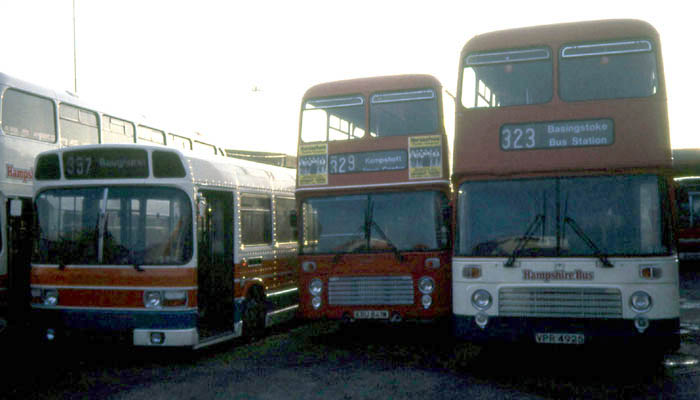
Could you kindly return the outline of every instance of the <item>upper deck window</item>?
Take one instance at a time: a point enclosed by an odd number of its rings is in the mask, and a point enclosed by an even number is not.
[[[2,100],[2,128],[5,134],[9,135],[22,137],[52,143],[56,141],[55,116],[55,111],[53,102],[48,99],[11,89],[5,91]]]
[[[437,97],[434,90],[430,89],[408,91],[376,93],[371,96],[370,103],[370,132],[372,136],[395,136],[428,133],[432,133],[438,130],[438,123],[439,119],[438,112]]]
[[[304,104],[302,116],[301,139],[304,143],[322,141],[345,140],[364,137],[365,131],[365,109],[363,96],[345,96],[344,97],[309,99]]]
[[[80,108],[66,104],[60,104],[59,112],[60,118],[61,145],[66,146],[96,144],[99,142],[98,131],[98,118],[96,112]]]
[[[462,74],[462,90],[461,101],[464,107],[469,108],[485,107],[484,108],[546,103],[551,100],[553,89],[553,74],[552,59],[549,48],[539,48],[523,49],[507,51],[472,53],[467,55],[464,60],[464,68]]]
[[[216,146],[209,144],[197,141],[194,141],[193,146],[193,150],[198,153],[206,155],[216,155],[217,151]]]
[[[575,44],[563,47],[560,52],[559,65],[560,96],[563,100],[570,101],[622,98],[634,98],[651,96],[657,92],[659,83],[656,61],[656,54],[649,40],[624,41],[597,43]]]
[[[168,137],[168,143],[169,147],[173,147],[179,149],[188,150],[192,150],[192,141],[188,138],[178,135],[169,132]]]
[[[133,123],[120,119],[106,115],[103,115],[102,122],[102,143],[134,143],[134,127]]]
[[[158,144],[165,145],[165,134],[163,131],[151,128],[145,126],[139,125],[138,128],[138,142],[145,142]]]

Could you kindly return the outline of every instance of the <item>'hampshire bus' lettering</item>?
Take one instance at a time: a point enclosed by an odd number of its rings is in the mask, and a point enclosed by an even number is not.
[[[549,282],[550,281],[582,280],[594,280],[594,273],[580,270],[568,271],[533,271],[526,268],[523,272],[523,280],[533,280]]]

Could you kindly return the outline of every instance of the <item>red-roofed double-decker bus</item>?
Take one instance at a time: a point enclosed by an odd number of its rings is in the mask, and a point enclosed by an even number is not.
[[[386,321],[421,320],[433,321],[449,316],[451,295],[450,266],[449,195],[448,157],[442,110],[441,84],[434,78],[426,75],[403,75],[348,80],[319,84],[306,91],[302,102],[298,154],[298,170],[296,195],[300,216],[297,223],[300,237],[300,311],[306,319],[365,320],[382,320]]]
[[[491,339],[539,343],[576,344],[642,341],[650,348],[673,349],[679,347],[679,297],[677,256],[674,243],[671,156],[664,75],[658,34],[650,24],[632,20],[611,20],[522,28],[479,35],[467,42],[461,53],[457,102],[453,184],[455,188],[456,236],[453,263],[453,309],[456,336],[470,340]]]

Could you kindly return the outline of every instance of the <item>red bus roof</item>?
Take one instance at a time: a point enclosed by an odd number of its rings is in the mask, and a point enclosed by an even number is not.
[[[439,120],[436,131],[418,134],[375,137],[367,132],[364,137],[347,140],[334,140],[303,143],[301,139],[301,117],[299,134],[298,161],[301,166],[308,157],[326,157],[326,161],[332,164],[332,158],[355,154],[359,157],[368,154],[375,154],[379,157],[395,157],[398,152],[403,151],[406,168],[393,168],[371,171],[335,174],[326,172],[312,175],[320,179],[311,183],[300,183],[305,175],[303,168],[298,168],[298,190],[305,191],[344,190],[359,191],[382,188],[399,188],[407,185],[415,187],[421,185],[449,187],[449,157],[444,129],[441,92],[442,86],[439,80],[428,74],[407,74],[402,75],[370,77],[329,82],[318,84],[307,90],[303,98],[301,110],[303,116],[305,102],[311,99],[350,95],[359,95],[365,99],[365,122],[369,121],[369,107],[371,95],[377,92],[386,92],[417,89],[431,89],[436,92]],[[441,167],[424,176],[418,176],[420,168],[412,167],[409,155],[411,148],[438,148],[441,155]],[[310,155],[309,150],[315,154]]]
[[[530,27],[499,31],[478,35],[467,42],[461,53],[460,66],[464,66],[465,58],[469,53],[533,47],[550,47],[554,74],[552,100],[543,104],[519,105],[496,108],[465,108],[461,103],[461,80],[459,84],[456,108],[454,159],[454,181],[469,177],[488,175],[516,175],[532,173],[548,173],[557,174],[567,171],[584,171],[671,167],[671,151],[663,70],[658,34],[654,28],[646,22],[635,20],[605,20]],[[628,38],[651,40],[657,55],[658,86],[655,95],[639,98],[577,101],[565,101],[559,98],[558,55],[561,46],[575,42],[593,42]],[[501,150],[500,133],[503,126],[512,124],[586,122],[596,120],[611,121],[614,131],[613,144],[602,146],[569,147],[508,151]]]
[[[385,91],[400,90],[410,88],[421,88],[426,87],[441,88],[441,84],[434,76],[423,74],[409,74],[402,75],[371,77],[345,80],[329,82],[318,84],[308,89],[304,95],[304,99],[316,98],[334,96],[348,94],[362,94],[366,96],[372,93],[380,91]]]

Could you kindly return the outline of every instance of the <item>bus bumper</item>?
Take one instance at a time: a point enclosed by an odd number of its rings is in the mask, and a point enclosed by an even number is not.
[[[457,339],[483,344],[500,342],[513,343],[536,344],[536,335],[542,333],[571,334],[583,334],[584,345],[632,345],[644,345],[646,349],[653,348],[663,352],[671,352],[677,350],[680,346],[680,318],[650,320],[647,328],[641,332],[635,325],[635,321],[627,319],[559,319],[539,318],[489,317],[486,325],[482,328],[475,321],[474,316],[453,315],[453,332]]]
[[[44,340],[52,341],[65,340],[83,340],[93,342],[107,342],[130,343],[136,345],[180,346],[194,346],[197,342],[197,311],[158,311],[152,312],[112,310],[59,310],[33,309],[31,315],[31,323],[34,331],[43,336]]]

